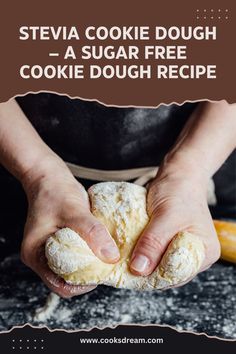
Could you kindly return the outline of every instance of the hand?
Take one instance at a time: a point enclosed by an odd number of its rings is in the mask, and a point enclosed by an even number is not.
[[[56,157],[44,159],[43,163],[28,171],[24,176],[22,182],[28,198],[29,208],[22,246],[21,256],[24,263],[35,271],[52,291],[65,298],[85,293],[95,288],[94,287],[82,286],[72,286],[65,283],[63,279],[53,273],[48,266],[44,251],[45,242],[49,235],[61,228],[68,227],[72,229],[81,235],[96,255],[105,262],[114,263],[119,260],[119,252],[115,243],[104,226],[91,214],[90,209],[89,201],[87,193],[80,183],[78,183],[62,160]]]
[[[200,271],[203,271],[218,259],[220,255],[220,246],[208,207],[206,195],[207,185],[207,180],[204,176],[204,172],[193,163],[185,166],[165,163],[161,168],[157,176],[150,185],[148,192],[147,203],[148,213],[150,217],[150,221],[137,243],[132,255],[130,268],[134,274],[146,276],[152,273],[159,263],[173,237],[180,231],[187,231],[200,236],[205,246],[205,259]]]

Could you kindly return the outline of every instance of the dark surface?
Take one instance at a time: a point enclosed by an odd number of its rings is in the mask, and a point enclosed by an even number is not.
[[[96,326],[100,327],[112,326],[122,323],[147,324],[168,324],[180,330],[187,330],[199,333],[204,332],[212,336],[217,336],[225,338],[236,338],[236,266],[220,263],[215,265],[211,268],[198,276],[190,283],[178,289],[173,289],[163,292],[156,291],[152,292],[139,292],[109,288],[100,286],[92,292],[69,300],[61,299],[49,319],[39,322],[34,320],[36,309],[44,305],[47,297],[48,291],[38,278],[20,262],[17,255],[6,258],[1,262],[0,267],[1,280],[0,291],[0,330],[6,330],[15,325],[21,325],[27,322],[35,325],[44,324],[50,328],[81,329],[86,329]]]

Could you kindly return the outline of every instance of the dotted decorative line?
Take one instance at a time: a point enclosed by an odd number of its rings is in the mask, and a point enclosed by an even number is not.
[[[26,349],[29,350],[30,348],[29,344],[30,340],[30,339],[26,339],[26,340],[21,339],[15,340],[17,339],[12,339],[13,346],[12,347],[13,350],[17,349],[16,342],[19,342],[20,346],[17,348],[20,350],[24,349],[22,345],[24,341],[28,344],[27,345]],[[44,339],[33,339],[31,340],[34,344],[34,346],[30,347],[35,350],[37,349],[39,349],[43,350],[44,348],[44,346],[42,346],[44,342]],[[36,343],[37,341],[40,342],[41,346],[38,346],[37,348]]]
[[[229,18],[229,9],[205,9],[199,10],[201,9],[196,9],[197,14],[196,17],[197,20],[202,19],[206,20],[207,18],[213,20],[213,19],[218,20],[224,20],[222,19],[228,20]],[[213,16],[214,15],[216,16]]]
[[[13,346],[12,349],[14,350],[17,348]],[[31,348],[27,346],[26,349],[28,350]],[[24,349],[22,348],[24,347],[19,347],[20,350]],[[45,347],[40,347],[41,350],[45,349],[43,348]],[[38,348],[36,347],[32,347],[36,350]]]
[[[219,11],[217,12],[223,12],[221,11],[225,12],[223,11],[227,12],[230,10],[226,9],[224,10],[220,9],[216,10],[212,9],[208,10],[212,12],[217,11],[215,12]],[[200,9],[196,9],[196,12],[200,12]],[[207,12],[207,9],[203,9],[203,12]]]
[[[19,339],[19,342],[23,342],[23,339]],[[38,340],[39,341],[44,342],[44,339],[39,339],[41,340]],[[12,342],[15,342],[16,340],[17,339],[12,339]],[[28,342],[30,342],[30,339],[25,340]],[[37,342],[37,338],[36,340],[35,338],[33,341],[36,342]]]

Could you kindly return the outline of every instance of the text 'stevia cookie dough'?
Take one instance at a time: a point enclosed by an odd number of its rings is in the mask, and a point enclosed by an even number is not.
[[[119,288],[125,288],[143,290],[161,289],[172,286],[185,281],[198,272],[205,256],[203,243],[199,237],[188,232],[181,232],[176,235],[170,244],[158,267],[150,276],[142,277],[133,275],[129,270],[129,263],[132,252],[137,240],[147,224],[149,220],[146,209],[146,188],[131,183],[123,182],[106,182],[96,184],[88,190],[91,203],[91,208],[93,215],[105,225],[116,242],[120,250],[120,261],[115,264],[106,264],[96,257],[87,244],[77,233],[68,228],[65,228],[58,231],[47,240],[46,247],[46,256],[48,260],[49,267],[57,274],[61,276],[67,283],[77,285],[92,285],[103,284]]]

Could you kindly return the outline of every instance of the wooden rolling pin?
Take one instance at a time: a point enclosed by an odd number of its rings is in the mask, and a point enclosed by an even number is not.
[[[221,221],[215,220],[214,221],[214,225],[216,229],[221,246],[221,259],[227,261],[234,263],[236,263],[236,222]]]

